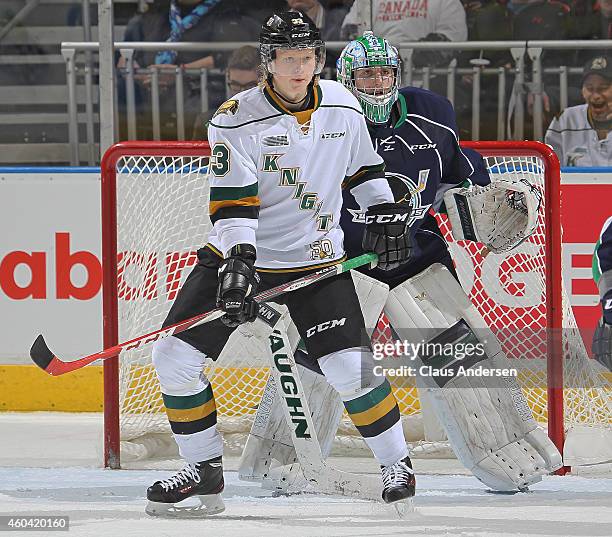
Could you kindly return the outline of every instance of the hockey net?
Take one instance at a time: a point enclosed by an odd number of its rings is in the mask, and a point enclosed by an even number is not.
[[[611,433],[610,388],[594,361],[590,360],[562,286],[559,178],[559,169],[546,146],[533,142],[479,142],[470,144],[483,154],[492,175],[519,173],[541,189],[544,196],[536,233],[518,248],[506,254],[485,254],[482,243],[454,242],[444,217],[439,217],[465,291],[499,339],[508,359],[520,361],[519,382],[536,419],[546,428],[558,447],[565,443],[566,464],[591,464],[610,460]],[[108,151],[102,163],[104,299],[105,347],[159,328],[197,256],[195,251],[204,244],[211,225],[207,215],[208,197],[207,170],[209,147],[201,142],[136,142],[118,144]],[[117,467],[119,448],[123,460],[176,457],[156,376],[151,364],[151,347],[122,352],[118,360],[105,363],[105,464]],[[268,376],[267,360],[254,336],[245,348],[228,345],[220,359],[205,369],[214,389],[219,425],[229,450],[239,450],[248,432]],[[417,388],[404,380],[394,388],[414,456],[444,456],[450,453],[442,432],[421,408]],[[344,452],[356,453],[364,446],[349,421],[343,421],[338,437]],[[372,337],[377,342],[393,341],[393,333],[383,314]]]

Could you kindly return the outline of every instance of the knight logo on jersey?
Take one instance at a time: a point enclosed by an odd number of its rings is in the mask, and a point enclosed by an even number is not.
[[[385,176],[388,181],[396,202],[403,202],[410,201],[412,205],[412,211],[408,223],[409,227],[416,221],[425,217],[432,204],[422,204],[422,193],[425,191],[430,170],[426,169],[419,171],[419,178],[417,183],[409,177],[396,172],[385,172]],[[365,224],[365,213],[351,208],[348,209],[352,216],[352,221],[358,223]]]
[[[213,117],[213,118],[221,114],[229,114],[234,115],[238,111],[239,105],[239,101],[235,99],[229,99],[219,106]]]

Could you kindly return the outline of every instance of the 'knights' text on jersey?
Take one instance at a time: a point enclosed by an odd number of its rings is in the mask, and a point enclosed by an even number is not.
[[[258,269],[283,270],[294,268],[307,268],[336,261],[345,255],[340,217],[343,187],[350,190],[362,209],[374,204],[393,201],[393,195],[384,177],[384,160],[374,151],[360,107],[355,97],[341,85],[332,81],[322,80],[314,89],[314,108],[310,111],[291,113],[282,106],[270,87],[254,88],[239,94],[219,108],[209,127],[209,141],[211,148],[210,179],[210,215],[213,226],[208,243],[223,255],[235,244],[248,243],[256,245]]]

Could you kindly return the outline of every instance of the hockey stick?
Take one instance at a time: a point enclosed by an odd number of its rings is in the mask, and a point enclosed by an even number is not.
[[[269,338],[271,354],[271,374],[278,394],[283,402],[282,406],[286,422],[291,432],[291,436],[297,458],[305,478],[320,493],[352,497],[382,502],[382,480],[377,476],[354,474],[339,470],[329,465],[323,457],[313,419],[286,332],[286,314],[279,317]]]
[[[38,366],[51,375],[58,376],[84,367],[97,360],[103,360],[118,355],[121,351],[139,348],[145,345],[182,332],[194,327],[219,318],[225,314],[221,308],[216,308],[175,324],[132,339],[76,360],[67,362],[60,359],[49,349],[42,334],[37,337],[30,350],[30,355],[32,359]],[[355,268],[378,261],[375,253],[367,253],[352,259],[323,268],[311,274],[254,295],[254,299],[259,302],[266,302],[282,294],[294,291],[323,280],[343,273]]]

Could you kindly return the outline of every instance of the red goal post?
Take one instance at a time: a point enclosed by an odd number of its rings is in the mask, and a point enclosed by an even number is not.
[[[462,145],[478,150],[484,157],[516,160],[521,165],[531,159],[542,173],[544,206],[543,217],[545,239],[542,244],[545,276],[546,374],[547,384],[546,395],[548,434],[562,452],[564,440],[563,344],[561,334],[564,318],[561,259],[560,188],[560,170],[558,160],[551,148],[539,142],[467,142]],[[101,162],[102,189],[103,331],[103,341],[105,349],[119,342],[119,325],[120,305],[118,281],[118,216],[123,217],[117,204],[118,182],[137,174],[144,182],[158,179],[159,171],[155,166],[162,161],[164,170],[171,169],[174,176],[182,177],[180,168],[177,175],[177,160],[191,173],[189,159],[207,157],[211,153],[207,142],[141,142],[119,142],[106,152]],[[104,361],[104,465],[113,468],[120,468],[120,377],[119,358]],[[140,217],[147,217],[141,209],[136,209],[135,221]],[[191,245],[195,250],[204,238],[192,237],[198,244]],[[146,189],[133,196],[140,202]],[[142,176],[149,170],[155,170],[150,177]],[[207,208],[203,202],[202,211]]]

